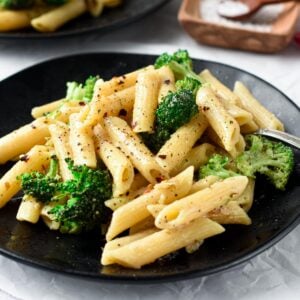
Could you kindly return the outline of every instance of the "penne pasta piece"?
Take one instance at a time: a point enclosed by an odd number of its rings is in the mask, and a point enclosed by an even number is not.
[[[173,168],[172,174],[177,174],[183,170],[190,166],[194,166],[195,170],[198,170],[202,165],[206,164],[211,156],[216,152],[216,148],[212,145],[208,143],[204,143],[191,149],[186,156],[182,162],[174,169]]]
[[[148,217],[136,224],[132,226],[129,230],[129,235],[132,235],[137,233],[140,232],[144,231],[148,229],[152,229],[155,228],[154,225],[154,218],[151,216]]]
[[[251,121],[241,126],[240,129],[241,133],[246,134],[253,133],[259,129],[258,125],[256,124],[254,120]]]
[[[173,92],[176,90],[175,83],[175,77],[172,71],[169,67],[165,66],[159,69],[158,68],[158,72],[160,77],[161,84],[160,85],[158,96],[158,103],[161,103],[163,99],[168,93]]]
[[[44,116],[51,112],[52,112],[58,109],[65,103],[65,99],[60,99],[40,106],[34,107],[31,112],[32,117],[36,119]]]
[[[93,100],[90,105],[90,110],[84,122],[85,126],[94,126],[99,123],[103,123],[103,118],[109,116],[127,116],[132,112],[134,103],[135,95],[135,88],[136,87],[132,86],[112,94],[108,96],[102,96],[101,94],[97,94]]]
[[[231,201],[225,205],[215,209],[208,213],[208,217],[212,220],[220,224],[236,224],[247,225],[251,225],[251,220],[247,214],[244,209],[241,208],[237,202],[238,201]]]
[[[132,123],[133,131],[138,133],[141,132],[153,132],[154,128],[155,115],[156,109],[158,105],[158,95],[160,83],[160,77],[157,71],[153,70],[147,70],[138,74],[137,78],[137,82],[135,88],[135,99],[133,111]]]
[[[49,130],[51,135],[51,139],[53,143],[55,151],[56,154],[59,162],[59,167],[61,176],[64,181],[68,180],[73,179],[73,176],[71,172],[68,167],[66,160],[68,158],[73,158],[72,151],[72,150],[69,143],[69,127],[65,124],[61,122],[55,122],[57,123],[49,125]]]
[[[49,212],[52,208],[58,204],[59,203],[53,202],[50,203],[45,205],[44,205],[41,211],[41,217],[46,226],[51,230],[58,230],[60,226],[60,223],[56,221],[55,222],[54,215],[49,213]]]
[[[70,117],[70,130],[69,141],[72,152],[75,165],[85,165],[91,168],[96,168],[97,164],[96,154],[94,145],[92,128],[90,126],[86,126],[79,121],[79,114],[72,114]]]
[[[220,181],[220,179],[219,177],[210,175],[211,176],[208,176],[195,182],[192,186],[190,191],[189,194],[193,194],[206,188],[210,187],[210,186],[218,181]]]
[[[238,96],[234,93],[226,86],[215,77],[210,71],[206,69],[200,73],[201,78],[204,82],[208,83],[210,87],[216,95],[217,95],[222,99],[228,103],[239,106],[240,102],[240,100]]]
[[[170,230],[166,229],[151,234],[131,242],[118,248],[112,249],[106,249],[106,245],[104,249],[105,255],[101,260],[101,264],[106,265],[116,263],[126,267],[138,269],[145,265],[153,262],[157,259],[167,254],[183,248],[197,240],[203,240],[207,238],[224,232],[224,229],[221,225],[206,218],[200,218],[183,227]]]
[[[251,209],[253,202],[254,196],[255,180],[251,178],[248,178],[249,181],[247,186],[243,193],[242,193],[240,197],[239,197],[235,200],[239,205],[243,209],[247,212]]]
[[[22,199],[22,200],[19,206],[16,218],[19,221],[26,221],[34,224],[38,222],[42,208],[43,204],[35,199],[34,197],[27,195],[25,195]]]
[[[188,123],[180,127],[176,132],[172,134],[170,138],[162,147],[159,151],[156,156],[156,160],[163,169],[170,174],[179,167],[196,142],[202,135],[206,129],[208,124],[206,119],[202,113],[199,113]]]
[[[236,105],[229,103],[221,99],[221,102],[227,111],[237,122],[240,126],[244,125],[250,122],[253,122],[253,118],[252,114]]]
[[[243,108],[250,112],[253,116],[255,123],[261,128],[275,129],[276,130],[284,131],[284,126],[282,122],[272,113],[265,108],[251,93],[244,84],[240,82],[235,82],[234,93],[240,98]]]
[[[151,204],[166,204],[183,197],[188,193],[192,185],[193,179],[193,168],[191,167],[174,177],[155,185],[152,190],[131,201],[130,202],[114,211],[111,222],[106,237],[108,241],[112,239],[120,233],[138,223],[146,218],[150,215],[149,211],[147,210],[147,206]]]
[[[240,196],[245,189],[248,183],[248,178],[244,176],[235,176],[216,183],[207,188],[172,203],[162,210],[156,218],[155,223],[156,227],[163,229],[178,228],[176,227],[184,226],[196,219],[207,215],[210,211],[219,207]]]
[[[110,251],[114,250],[127,245],[137,240],[139,240],[154,233],[158,231],[158,229],[152,227],[152,228],[147,229],[140,232],[135,233],[135,234],[123,237],[117,238],[105,244],[105,246],[102,253],[101,262],[103,264],[112,264],[113,262],[110,257]]]
[[[240,135],[240,129],[239,125],[235,120],[226,110],[218,98],[214,93],[209,87],[202,87],[198,92],[196,97],[196,101],[200,109],[203,113],[207,119],[210,125],[214,130],[222,142],[224,146],[225,150],[230,151],[234,148],[234,145],[238,142]]]
[[[37,17],[46,12],[50,8],[37,6],[31,9],[19,10],[1,10],[0,8],[0,32],[4,32],[22,29],[29,27],[32,19]]]
[[[46,138],[50,136],[48,128],[49,119],[42,117],[4,136],[0,140],[0,164],[3,164],[12,159],[20,155],[29,151],[33,146],[45,144]]]
[[[56,30],[63,25],[73,19],[83,14],[87,11],[87,7],[84,0],[70,0],[66,3],[36,18],[32,19],[31,24],[37,31],[44,32],[52,32]]]
[[[151,215],[155,218],[156,218],[158,214],[159,214],[161,210],[162,210],[167,206],[164,204],[151,204],[147,206],[147,209]]]
[[[97,17],[101,15],[103,11],[104,7],[104,1],[106,0],[87,0],[86,2],[89,13],[94,17]]]
[[[46,170],[50,162],[51,153],[49,148],[41,145],[37,145],[32,148],[28,153],[21,157],[19,161],[8,171],[4,175],[0,180],[0,209],[15,195],[20,191],[21,187],[21,180],[17,178],[21,175],[21,174],[34,171],[42,171]]]
[[[137,135],[136,135],[125,121],[119,118],[115,117],[107,117],[104,121],[105,129],[106,129],[111,141],[116,147],[120,147],[121,151],[127,156],[128,156],[135,168],[137,168],[139,171],[149,182],[154,183],[163,179],[168,178],[168,174],[162,169],[155,159],[155,158],[148,148],[146,147]]]
[[[134,169],[129,159],[125,155],[122,151],[108,141],[102,138],[102,130],[99,125],[94,128],[94,134],[97,151],[100,157],[110,172],[113,178],[113,197],[117,197],[121,195],[126,193],[130,188],[132,184],[134,177]]]

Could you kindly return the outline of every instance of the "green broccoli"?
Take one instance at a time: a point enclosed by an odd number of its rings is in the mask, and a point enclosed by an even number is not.
[[[93,92],[94,87],[96,82],[99,78],[99,76],[91,76],[86,79],[84,84],[79,83],[74,81],[75,82],[67,82],[67,88],[66,99],[69,100],[74,100],[83,101],[87,103],[91,101],[92,100]]]
[[[165,129],[160,126],[156,126],[155,131],[154,133],[149,133],[145,132],[140,134],[145,144],[152,152],[156,154],[169,138],[170,138],[171,134],[170,130]]]
[[[57,192],[59,188],[60,180],[61,179],[58,173],[58,161],[56,156],[52,156],[48,173],[47,174],[43,174],[39,172],[23,173],[20,177],[21,181],[21,185],[25,195],[29,195],[32,196],[38,200],[45,203],[51,201],[51,200]]]
[[[201,84],[201,79],[193,70],[192,60],[191,59],[188,52],[185,50],[179,50],[172,55],[171,55],[167,53],[164,53],[157,58],[154,66],[155,66],[156,69],[160,68],[164,66],[169,66],[174,73],[177,80],[178,79],[182,79],[185,77],[189,77],[194,79],[200,82]]]
[[[226,179],[226,178],[240,175],[232,170],[228,169],[229,162],[229,158],[227,156],[223,156],[219,154],[214,154],[209,160],[206,165],[202,166],[199,170],[199,177],[202,178],[209,176],[216,176],[222,179]]]
[[[171,92],[163,98],[156,111],[155,129],[154,133],[142,133],[141,136],[144,142],[152,152],[157,153],[159,150],[176,130],[183,125],[189,122],[192,117],[196,115],[198,111],[198,107],[195,100],[196,93],[200,86],[200,83],[194,79],[187,77],[176,82],[177,92]]]
[[[189,77],[185,77],[185,78],[176,82],[176,86],[177,90],[187,90],[191,91],[194,97],[196,97],[197,92],[201,85],[199,81]]]
[[[158,107],[156,111],[156,121],[159,127],[166,129],[173,133],[180,127],[190,121],[191,118],[196,115],[198,111],[198,107],[195,101],[195,99],[192,91],[184,89],[173,93],[169,93],[162,101]]]
[[[61,191],[55,198],[59,199],[67,196],[68,200],[65,204],[58,204],[48,212],[53,215],[56,221],[60,222],[60,231],[63,233],[78,233],[82,231],[87,231],[93,228],[95,225],[100,224],[103,217],[104,205],[104,201],[110,198],[112,194],[112,181],[108,171],[99,169],[95,170],[85,166],[74,166],[73,160],[67,159],[68,166],[72,173],[74,179],[63,182],[60,187]]]
[[[34,4],[34,0],[0,0],[0,6],[1,8],[10,9],[22,9],[27,8],[33,5]]]
[[[256,173],[264,174],[277,189],[284,190],[294,165],[294,155],[292,149],[280,142],[275,142],[263,137],[255,135],[247,135],[245,139],[246,141],[246,151],[236,158],[236,165],[239,171],[244,175],[254,178]]]

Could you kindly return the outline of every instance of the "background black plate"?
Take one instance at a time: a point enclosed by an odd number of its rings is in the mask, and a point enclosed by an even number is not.
[[[42,223],[37,226],[16,222],[17,201],[13,201],[0,211],[0,253],[29,264],[65,273],[92,277],[103,280],[137,282],[149,282],[176,279],[182,279],[210,274],[227,269],[241,263],[254,256],[271,246],[296,226],[300,210],[300,182],[299,178],[300,170],[298,164],[290,181],[286,192],[280,192],[273,189],[267,182],[260,178],[257,184],[254,205],[250,213],[253,222],[252,226],[227,226],[224,234],[207,240],[199,251],[191,255],[181,252],[171,258],[159,261],[140,270],[130,270],[115,266],[103,268],[99,263],[103,241],[97,232],[79,236],[63,236],[55,232],[50,232]],[[62,97],[65,92],[65,82],[72,80],[82,81],[90,74],[100,74],[107,79],[114,75],[119,75],[152,63],[155,56],[111,53],[113,54],[85,54],[59,58],[36,65],[0,82],[0,136],[31,120],[30,111],[32,107]],[[300,110],[286,96],[266,82],[244,71],[218,63],[196,60],[195,69],[199,71],[204,68],[208,68],[231,88],[236,80],[240,80],[247,84],[253,92],[269,109],[278,114],[289,132],[299,135],[300,129]],[[0,171],[2,174],[8,166],[1,166]]]
[[[29,29],[11,32],[3,33],[0,32],[0,38],[15,39],[37,38],[41,38],[62,37],[80,34],[88,32],[97,31],[103,33],[118,27],[124,26],[141,18],[153,12],[169,1],[170,0],[124,0],[124,3],[119,7],[111,9],[105,9],[102,15],[98,18],[94,18],[88,14],[82,16],[73,20],[55,32],[51,33],[40,33],[31,28]]]

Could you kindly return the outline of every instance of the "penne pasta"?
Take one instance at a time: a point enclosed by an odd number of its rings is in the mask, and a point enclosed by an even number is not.
[[[114,211],[112,219],[106,237],[108,241],[112,239],[120,233],[138,223],[146,218],[150,215],[149,211],[147,210],[147,206],[151,204],[166,204],[185,196],[189,191],[192,185],[193,177],[193,168],[191,167],[186,170],[175,177],[155,185],[152,190],[131,201],[130,202]]]
[[[276,130],[284,131],[284,126],[280,120],[272,113],[265,108],[251,93],[246,87],[245,85],[240,82],[235,82],[234,93],[240,98],[243,108],[250,112],[253,116],[255,123],[261,128],[275,129]]]
[[[132,123],[133,131],[138,133],[141,132],[153,132],[154,130],[155,113],[158,105],[158,95],[160,83],[160,77],[157,71],[152,70],[148,70],[138,74],[135,92],[135,99],[133,111]]]
[[[41,145],[37,145],[32,148],[28,153],[21,157],[19,161],[8,171],[4,175],[0,180],[0,209],[15,195],[20,191],[21,187],[21,181],[18,177],[24,173],[35,171],[44,171],[48,166],[50,161],[51,153],[49,148]]]
[[[115,117],[107,117],[104,121],[105,128],[113,144],[118,147],[123,151],[126,156],[128,156],[135,168],[137,168],[139,171],[149,182],[154,183],[163,179],[168,178],[168,174],[164,171],[156,161],[154,156],[142,142],[139,138],[132,130],[125,121],[119,118]]]
[[[158,75],[159,73],[161,83],[160,86],[158,94],[158,103],[161,103],[163,99],[167,94],[171,92],[175,92],[176,89],[175,84],[175,77],[172,71],[169,67],[163,67],[159,69],[158,70]]]
[[[138,269],[145,265],[153,262],[160,257],[185,247],[197,240],[203,240],[207,238],[224,232],[224,228],[217,223],[205,218],[200,218],[183,227],[171,230],[167,229],[159,231],[143,237],[141,233],[138,239],[117,248],[110,246],[114,241],[107,243],[104,249],[105,257],[102,256],[101,263],[105,265],[117,263],[123,266]],[[112,248],[114,249],[106,249],[106,247]],[[133,239],[134,235],[130,237]]]
[[[213,184],[209,187],[172,203],[163,209],[155,219],[155,226],[162,229],[171,228],[176,228],[187,224],[196,219],[207,215],[211,210],[215,209],[240,196],[247,186],[248,180],[246,176],[235,176]]]
[[[228,224],[234,224],[249,225],[251,224],[251,220],[247,214],[244,209],[241,208],[237,202],[238,201],[231,201],[225,205],[215,209],[208,213],[208,217],[212,220],[218,223],[223,225]]]
[[[102,138],[102,134],[99,126],[94,128],[94,134],[96,141],[96,145],[97,151],[100,157],[110,172],[113,178],[113,197],[117,197],[121,195],[126,193],[130,188],[132,184],[134,177],[134,170],[132,165],[130,161],[122,151],[108,141]]]
[[[61,99],[42,105],[43,106],[34,107],[31,112],[32,117],[36,119],[40,117],[42,117],[58,109],[65,103],[65,99]]]
[[[159,151],[156,156],[156,160],[159,164],[166,172],[170,174],[174,170],[179,167],[198,139],[200,138],[207,127],[207,123],[206,119],[202,113],[199,113],[188,123],[180,127],[176,132],[172,134],[170,138],[162,147]]]
[[[215,77],[210,71],[206,69],[200,73],[201,78],[204,82],[209,84],[209,86],[213,91],[215,94],[228,103],[235,105],[240,105],[240,100],[238,96],[234,93],[226,86]]]
[[[94,143],[92,136],[92,129],[90,126],[86,126],[79,121],[79,114],[72,114],[70,117],[70,130],[69,141],[72,152],[75,165],[85,165],[91,168],[96,168],[97,164],[96,154],[95,150]]]
[[[172,174],[177,174],[185,169],[190,166],[192,166],[197,170],[203,165],[207,163],[210,157],[216,152],[216,148],[212,145],[208,143],[204,143],[191,149],[181,163],[174,169],[173,168]]]
[[[42,208],[42,203],[38,201],[33,197],[28,195],[25,195],[22,199],[21,203],[20,203],[16,217],[17,221],[26,221],[34,224],[38,222]]]
[[[72,152],[72,150],[69,143],[69,136],[70,132],[69,128],[66,124],[59,122],[55,122],[57,123],[49,125],[49,130],[51,135],[51,139],[53,143],[56,155],[58,159],[59,163],[59,167],[61,176],[64,181],[71,179],[73,179],[73,176],[71,172],[68,167],[66,160],[67,158],[71,158],[73,157]]]
[[[218,98],[211,89],[207,87],[202,87],[198,92],[196,97],[196,101],[200,109],[203,113],[207,119],[210,125],[214,130],[222,142],[224,146],[225,150],[230,151],[233,149],[235,144],[239,141],[240,133],[240,129],[239,125],[235,120],[226,110]]]
[[[32,19],[31,24],[37,31],[44,32],[52,32],[56,30],[72,19],[76,18],[86,12],[87,8],[86,4],[84,0],[70,0],[66,3],[44,14],[39,17]]]
[[[12,159],[20,155],[29,151],[33,146],[45,144],[46,138],[50,136],[48,128],[49,121],[46,117],[42,117],[6,135],[0,139],[0,164],[3,164]]]

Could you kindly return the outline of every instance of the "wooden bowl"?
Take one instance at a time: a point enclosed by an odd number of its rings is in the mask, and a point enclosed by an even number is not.
[[[272,53],[277,52],[285,48],[289,43],[293,37],[300,9],[300,5],[294,2],[285,4],[283,12],[279,16],[276,21],[272,24],[272,28],[270,32],[264,32],[251,30],[243,28],[238,28],[228,27],[221,24],[209,22],[201,18],[199,6],[201,0],[183,0],[181,7],[179,11],[178,18],[184,29],[196,40],[204,44],[228,48],[232,48],[265,53]]]

